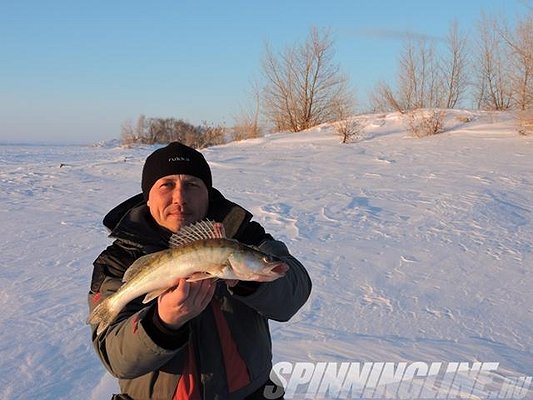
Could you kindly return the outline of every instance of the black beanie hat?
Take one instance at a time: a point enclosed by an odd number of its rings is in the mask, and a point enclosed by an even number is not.
[[[145,199],[147,201],[150,190],[156,181],[164,176],[182,174],[194,176],[201,179],[209,190],[212,188],[212,178],[210,168],[203,155],[194,149],[178,142],[172,142],[165,147],[158,149],[148,156],[145,162],[142,173],[142,189]]]

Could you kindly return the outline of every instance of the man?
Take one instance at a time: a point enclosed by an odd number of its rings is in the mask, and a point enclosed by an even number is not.
[[[168,248],[169,236],[185,226],[206,218],[223,223],[227,236],[281,259],[288,266],[285,276],[269,283],[235,281],[219,282],[209,279],[196,282],[176,281],[175,285],[148,304],[142,304],[142,297],[130,302],[111,325],[98,335],[92,325],[92,340],[98,356],[109,371],[118,378],[122,394],[115,399],[253,399],[274,398],[268,393],[281,394],[269,379],[272,353],[268,320],[287,321],[300,309],[310,295],[311,281],[303,265],[292,257],[283,243],[275,240],[257,222],[251,221],[252,215],[241,207],[224,198],[212,185],[211,171],[202,154],[176,141],[152,153],[146,160],[142,174],[142,193],[117,206],[104,219],[104,225],[110,229],[114,242],[95,259],[89,298],[90,310],[119,289],[124,273],[133,262],[143,255]]]

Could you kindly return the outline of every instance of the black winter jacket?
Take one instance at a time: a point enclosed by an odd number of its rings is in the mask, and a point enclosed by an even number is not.
[[[269,283],[240,282],[230,291],[223,282],[219,282],[212,303],[201,314],[176,331],[169,331],[158,320],[155,302],[144,305],[140,298],[129,303],[107,330],[98,335],[92,326],[92,340],[98,356],[110,373],[118,378],[122,392],[134,399],[173,399],[186,362],[187,348],[194,347],[195,365],[199,380],[201,396],[205,399],[244,399],[263,385],[268,379],[272,365],[271,339],[267,320],[288,321],[306,301],[311,291],[311,281],[303,265],[289,254],[287,247],[281,242],[274,240],[258,223],[251,221],[252,215],[241,207],[227,200],[216,189],[211,190],[208,218],[224,224],[227,236],[257,247],[263,251],[281,258],[290,267],[285,277]],[[141,194],[131,198],[113,209],[104,219],[104,225],[110,229],[114,242],[95,259],[89,298],[90,311],[102,300],[116,292],[122,284],[122,277],[129,266],[140,256],[167,248],[171,233],[158,226],[151,216]],[[236,356],[241,363],[233,365],[235,359],[226,355],[228,339],[236,350]],[[247,379],[236,378],[234,369],[245,364]],[[220,329],[221,324],[228,329]]]

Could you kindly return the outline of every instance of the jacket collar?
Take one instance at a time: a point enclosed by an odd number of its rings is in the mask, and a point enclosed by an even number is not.
[[[141,248],[146,252],[151,252],[164,249],[168,247],[168,241],[172,233],[158,225],[154,220],[150,213],[145,201],[142,192],[124,201],[111,210],[103,219],[103,223],[110,231],[110,237],[118,239],[135,247]],[[230,228],[236,233],[240,227],[250,221],[252,214],[238,205],[228,200],[217,190],[212,188],[209,196],[210,200],[207,218],[214,221],[227,223],[231,216],[239,215],[237,226]],[[228,232],[229,225],[225,229]]]
[[[172,233],[159,226],[152,217],[141,193],[128,199],[111,210],[104,218],[103,223],[110,231],[110,236],[138,248],[142,248],[147,253],[163,249],[168,247],[168,241]]]

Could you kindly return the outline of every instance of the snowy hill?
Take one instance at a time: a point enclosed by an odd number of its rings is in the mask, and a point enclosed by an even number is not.
[[[498,375],[506,377],[533,375],[533,208],[533,138],[518,135],[511,115],[459,111],[449,114],[446,133],[421,139],[410,138],[397,114],[361,115],[365,136],[361,142],[343,145],[330,126],[322,126],[300,134],[283,134],[210,148],[203,151],[213,170],[214,185],[229,198],[247,208],[276,237],[283,240],[308,269],[314,284],[312,296],[304,308],[287,324],[272,323],[275,362],[365,362],[436,361],[447,362],[499,362]],[[84,323],[87,316],[86,297],[94,258],[110,243],[101,221],[108,209],[139,191],[142,162],[154,147],[128,149],[112,146],[28,146],[0,145],[0,214],[2,219],[0,281],[0,399],[63,399],[82,398],[105,399],[116,388],[91,349],[89,329]]]

